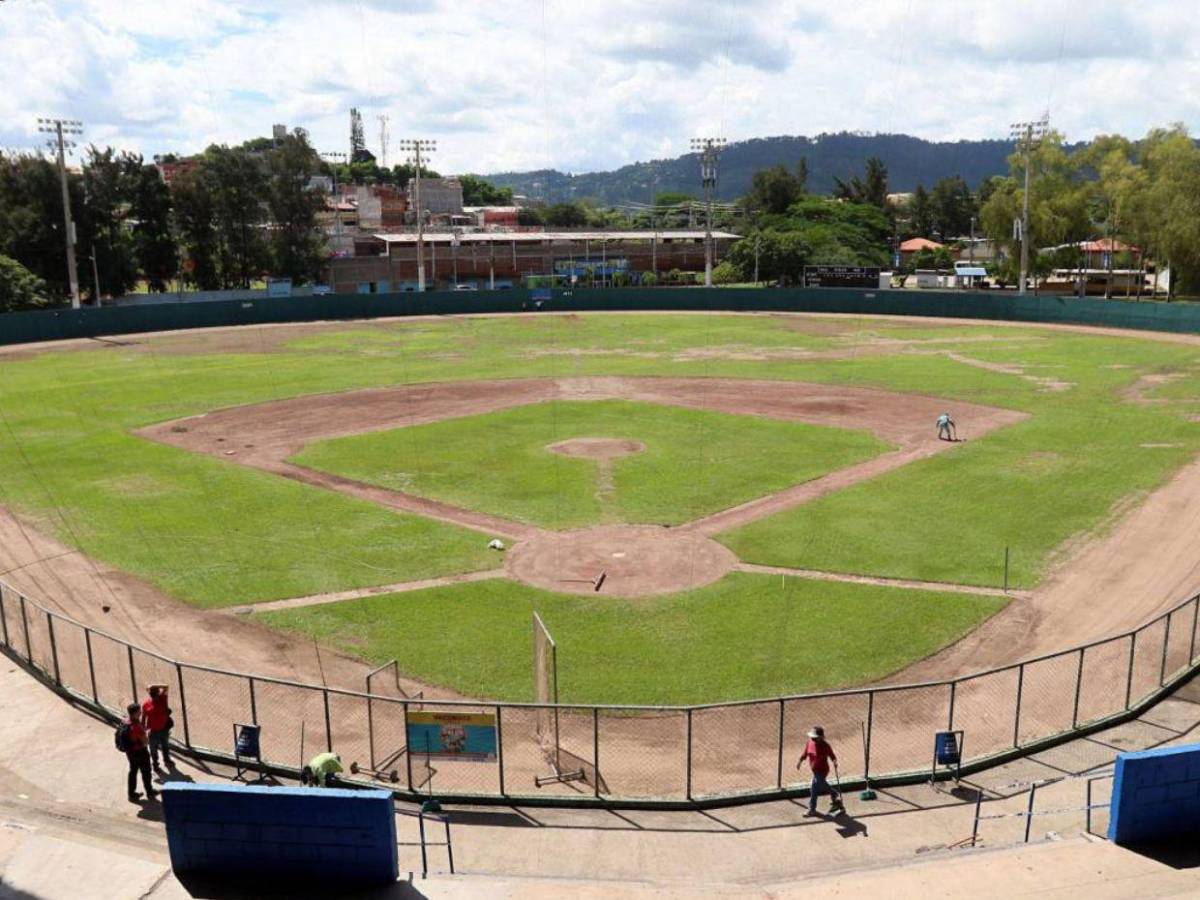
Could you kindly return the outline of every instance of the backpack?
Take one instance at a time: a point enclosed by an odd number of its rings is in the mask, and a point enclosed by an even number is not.
[[[118,751],[128,753],[132,748],[130,733],[131,726],[129,722],[123,722],[115,729],[114,740],[115,747]]]

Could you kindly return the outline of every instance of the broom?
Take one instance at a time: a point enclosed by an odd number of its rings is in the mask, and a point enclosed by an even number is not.
[[[876,792],[870,787],[869,778],[869,774],[865,774],[864,778],[866,786],[859,796],[861,801],[871,801],[876,799]],[[864,757],[866,761],[868,748],[865,727],[865,723],[860,722]]]

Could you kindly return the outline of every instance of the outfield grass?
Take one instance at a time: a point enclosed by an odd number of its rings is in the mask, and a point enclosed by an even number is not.
[[[637,601],[555,594],[498,580],[263,613],[261,618],[274,627],[298,632],[376,663],[397,659],[402,672],[473,696],[520,701],[534,700],[531,661],[531,615],[536,609],[556,640],[561,701],[643,704],[681,704],[740,699],[830,688],[872,681],[932,652],[978,625],[1005,605],[1003,598],[916,591],[867,585],[733,573],[718,583],[685,593]]]
[[[558,401],[534,404],[510,410],[317,442],[292,458],[292,462],[357,480],[556,529],[614,522],[679,524],[797,484],[887,451],[889,446],[865,432],[629,401],[610,400],[594,402]],[[547,445],[586,436],[642,441],[645,450],[613,461],[610,485],[594,460],[566,457],[548,450]]]

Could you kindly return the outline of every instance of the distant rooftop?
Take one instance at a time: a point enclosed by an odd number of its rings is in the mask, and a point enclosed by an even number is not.
[[[655,237],[659,240],[698,240],[704,237],[704,230],[654,230],[620,231],[563,231],[503,232],[473,232],[458,234],[447,232],[424,232],[424,242],[450,243],[456,239],[461,243],[508,243],[517,242],[534,243],[548,241],[606,241],[649,240]],[[397,233],[375,233],[374,237],[387,243],[416,243],[417,237],[415,232]],[[741,235],[720,231],[713,231],[713,239],[737,240]]]

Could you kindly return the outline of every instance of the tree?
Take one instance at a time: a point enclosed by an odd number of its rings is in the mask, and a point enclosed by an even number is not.
[[[972,219],[977,212],[973,196],[965,180],[960,176],[941,178],[934,185],[928,197],[930,215],[933,234],[943,241],[969,233]]]
[[[171,193],[154,166],[142,163],[131,170],[130,209],[135,257],[141,273],[151,291],[165,291],[169,281],[178,271],[178,247],[172,231],[172,215]]]
[[[909,230],[911,234],[920,237],[931,238],[933,234],[934,222],[934,214],[930,198],[928,193],[923,185],[918,185],[909,204]]]
[[[202,168],[212,196],[216,227],[220,238],[217,257],[223,288],[250,287],[251,280],[263,272],[268,262],[268,251],[263,229],[266,219],[266,200],[268,196],[268,178],[266,168],[261,158],[243,150],[213,145],[203,155]]]
[[[545,209],[542,216],[545,224],[552,227],[583,227],[589,224],[589,218],[588,211],[580,202],[556,204]]]
[[[310,179],[317,170],[319,161],[305,134],[298,130],[283,139],[267,158],[270,180],[268,200],[272,221],[272,255],[275,272],[300,284],[317,280],[325,256],[323,239],[317,228],[317,214],[325,202],[320,192],[309,188]]]
[[[60,182],[57,166],[44,157],[20,154],[0,156],[0,253],[11,257],[45,282],[47,291],[51,297],[64,296],[68,290],[63,237],[63,217]],[[83,181],[80,175],[69,173],[68,180],[72,210],[83,211]],[[87,220],[80,222],[77,229],[81,238],[87,238]]]
[[[88,257],[94,253],[101,293],[117,297],[127,292],[137,284],[139,274],[133,232],[129,224],[134,173],[142,164],[141,157],[124,154],[117,155],[111,147],[102,151],[92,145],[88,150],[83,169],[85,204],[81,218],[85,224],[86,237],[80,241],[81,256]],[[85,278],[82,284],[93,285],[93,279]]]
[[[517,221],[519,225],[526,226],[541,226],[546,223],[541,211],[535,208],[527,207],[520,207],[517,213]]]
[[[834,197],[852,202],[868,204],[884,209],[887,204],[888,182],[888,173],[885,165],[879,157],[871,156],[866,161],[863,179],[854,174],[847,183],[834,176]]]
[[[463,204],[469,206],[496,205],[511,205],[513,201],[513,190],[509,187],[498,188],[490,182],[475,175],[467,174],[458,177],[463,193]]]
[[[0,255],[0,313],[42,308],[54,305],[48,296],[45,282],[9,256]]]
[[[754,209],[774,214],[782,214],[805,194],[807,173],[801,166],[796,167],[798,173],[794,174],[781,164],[765,169],[757,170],[752,177],[752,186],[745,199],[746,204]]]
[[[1143,142],[1142,156],[1148,179],[1144,197],[1139,200],[1139,230],[1147,237],[1156,257],[1167,264],[1171,271],[1168,296],[1174,296],[1180,284],[1189,292],[1200,290],[1200,151],[1182,126],[1177,125],[1169,129],[1152,131]]]
[[[183,267],[186,281],[201,290],[216,290],[222,286],[219,262],[221,240],[217,230],[216,203],[210,180],[201,167],[179,174],[171,185],[175,222],[184,258]]]

